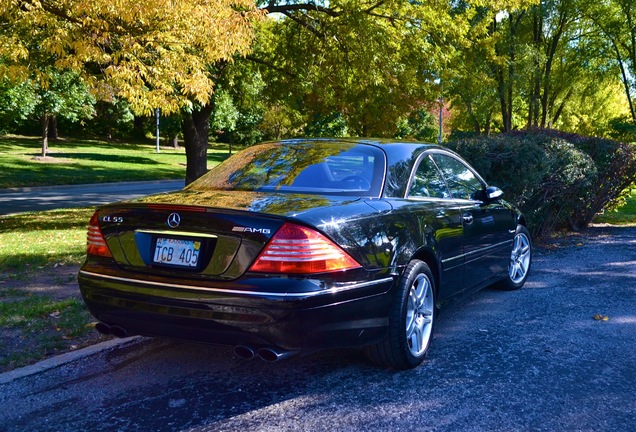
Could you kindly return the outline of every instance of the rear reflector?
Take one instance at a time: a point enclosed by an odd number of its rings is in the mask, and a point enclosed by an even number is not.
[[[263,250],[249,270],[255,272],[295,274],[307,274],[337,271],[361,267],[359,263],[329,239],[315,230],[290,223],[285,223],[276,233]]]
[[[98,212],[95,212],[91,218],[88,229],[87,236],[87,254],[106,257],[113,257],[107,245],[99,224]]]

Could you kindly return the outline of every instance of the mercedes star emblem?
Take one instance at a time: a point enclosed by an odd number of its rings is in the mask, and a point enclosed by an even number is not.
[[[167,222],[168,226],[172,228],[176,228],[180,223],[180,215],[177,213],[171,213],[168,217]]]

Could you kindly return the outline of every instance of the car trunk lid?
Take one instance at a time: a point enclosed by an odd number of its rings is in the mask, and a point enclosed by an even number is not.
[[[331,204],[329,199],[320,196],[282,194],[276,195],[253,192],[185,191],[147,197],[128,202],[104,206],[98,211],[99,223],[107,243],[116,262],[122,268],[150,274],[193,279],[197,278],[223,280],[238,278],[246,271],[270,239],[288,218],[301,212]],[[339,202],[345,199],[336,197]]]

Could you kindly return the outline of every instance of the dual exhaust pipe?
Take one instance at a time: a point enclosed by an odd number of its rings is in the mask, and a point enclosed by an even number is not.
[[[112,326],[102,322],[97,322],[94,328],[99,332],[106,335],[112,335],[118,338],[125,338],[129,336],[128,331],[124,328],[116,325]]]
[[[252,359],[257,357],[267,362],[275,362],[298,355],[298,351],[290,351],[281,349],[274,347],[267,347],[255,348],[244,345],[238,345],[234,347],[234,353],[239,357],[243,359]],[[96,322],[95,329],[99,332],[106,335],[112,335],[118,338],[125,338],[129,336],[128,331],[123,327],[114,325],[112,326],[102,322]]]
[[[234,354],[243,359],[252,359],[256,357],[267,362],[275,362],[298,355],[298,351],[290,351],[281,349],[274,347],[262,347],[258,349],[243,345],[238,345],[234,347]]]

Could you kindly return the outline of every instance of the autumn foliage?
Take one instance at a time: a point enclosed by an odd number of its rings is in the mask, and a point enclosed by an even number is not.
[[[0,19],[11,32],[0,32],[0,74],[15,78],[33,77],[45,83],[47,79],[46,66],[74,70],[82,74],[100,100],[116,95],[129,101],[135,112],[147,113],[159,106],[167,113],[189,108],[194,103],[206,104],[214,91],[214,78],[209,72],[209,65],[248,53],[253,37],[253,23],[263,15],[251,0],[2,0],[0,4]]]

